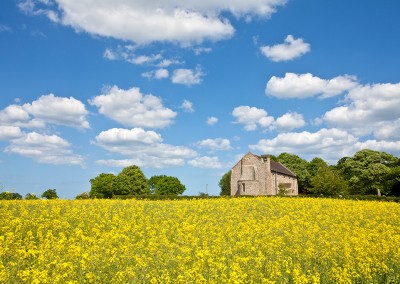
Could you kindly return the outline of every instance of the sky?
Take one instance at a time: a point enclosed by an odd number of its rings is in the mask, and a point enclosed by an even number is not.
[[[101,173],[119,173],[125,166],[138,165],[149,179],[153,175],[177,176],[186,187],[185,195],[196,195],[203,191],[213,196],[219,194],[218,180],[247,153],[276,155],[287,152],[308,160],[319,157],[334,165],[339,159],[366,148],[400,155],[400,0],[337,0],[333,1],[309,0],[147,0],[1,0],[0,7],[0,190],[41,195],[46,189],[55,188],[60,198],[73,198],[78,194],[90,190],[90,180]]]

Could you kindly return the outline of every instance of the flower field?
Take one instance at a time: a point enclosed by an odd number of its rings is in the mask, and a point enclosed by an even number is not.
[[[324,199],[281,198],[259,198],[183,200],[177,201],[113,200],[58,200],[48,201],[40,200],[0,201],[0,283],[400,283],[400,204],[392,203]]]

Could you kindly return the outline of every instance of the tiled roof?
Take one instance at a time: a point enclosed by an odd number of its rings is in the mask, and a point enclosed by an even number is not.
[[[283,165],[281,163],[270,160],[271,166],[271,172],[277,172],[284,175],[296,177],[296,174],[295,174]]]

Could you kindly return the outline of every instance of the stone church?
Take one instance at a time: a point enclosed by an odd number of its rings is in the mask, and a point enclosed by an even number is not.
[[[231,195],[235,196],[240,195],[275,195],[283,191],[284,191],[286,195],[298,195],[298,189],[297,176],[282,164],[271,160],[269,155],[258,156],[249,152],[232,168],[231,177]]]

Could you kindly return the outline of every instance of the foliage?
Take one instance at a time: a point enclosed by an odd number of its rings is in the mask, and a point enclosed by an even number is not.
[[[0,283],[242,283],[400,283],[400,217],[400,203],[304,198],[256,197],[252,198],[226,198],[172,201],[118,200],[68,200],[41,202],[0,201]]]
[[[90,199],[90,196],[88,192],[84,192],[80,194],[79,194],[74,198],[76,199]]]
[[[306,188],[307,182],[310,178],[310,174],[308,170],[308,162],[305,160],[296,155],[283,152],[285,153],[282,153],[277,157],[279,162],[281,163],[297,175],[298,181],[299,192],[302,193],[306,191]]]
[[[106,174],[105,173],[101,173],[96,177],[95,178],[90,180],[91,185],[91,189],[89,193],[90,198],[112,198],[113,194],[113,184],[115,177],[115,175],[110,173]]]
[[[326,166],[321,166],[315,175],[312,177],[310,182],[311,184],[310,192],[316,194],[332,195],[343,194],[347,193],[349,190],[348,182],[341,176],[339,172],[333,170]]]
[[[6,191],[5,192],[1,192],[0,195],[0,200],[18,200],[22,199],[22,197],[19,193],[15,193]]]
[[[220,195],[223,196],[227,195],[231,195],[231,171],[229,171],[223,175],[219,182],[219,186],[221,190],[220,191]]]
[[[46,190],[46,191],[42,193],[41,197],[43,198],[50,199],[58,199],[58,196],[56,192],[56,189],[50,189]]]
[[[356,194],[371,194],[375,193],[381,196],[381,193],[386,194],[391,193],[386,191],[387,187],[385,187],[385,177],[390,173],[390,168],[396,166],[399,159],[392,155],[382,152],[366,149],[363,150],[359,151],[352,157],[346,157],[339,160],[337,167],[350,183],[351,193]]]
[[[199,192],[198,196],[203,198],[204,196],[205,198],[209,197],[209,194],[204,192]]]
[[[35,195],[37,194],[32,193],[28,193],[25,195],[25,199],[28,200],[35,200],[40,199]]]
[[[149,179],[148,183],[151,190],[156,195],[177,195],[181,194],[186,190],[185,186],[181,184],[180,180],[176,177],[161,175],[157,175],[159,176],[153,176]]]
[[[398,167],[391,168],[389,172],[386,177],[386,181],[385,190],[386,193],[395,196],[400,196],[400,166],[396,166]]]
[[[145,176],[139,167],[135,165],[133,165],[124,168],[114,179],[112,186],[112,190],[114,195],[125,195],[129,194],[136,195],[146,194],[150,194],[150,189]]]

